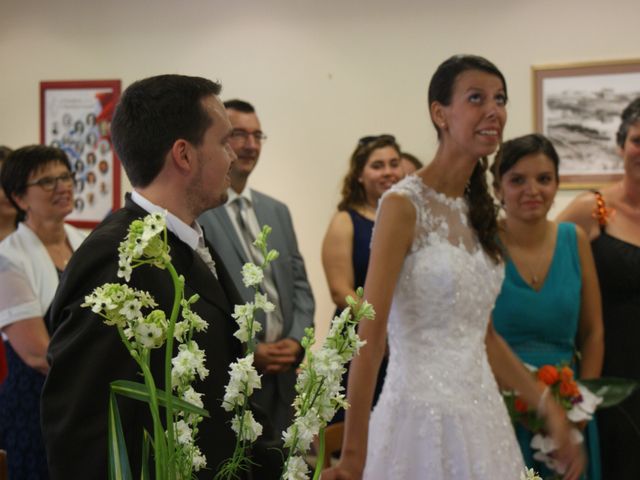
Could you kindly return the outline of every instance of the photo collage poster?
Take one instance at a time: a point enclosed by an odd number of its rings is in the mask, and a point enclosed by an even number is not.
[[[42,129],[44,144],[60,148],[67,154],[75,176],[74,199],[74,211],[66,218],[69,222],[82,227],[92,227],[101,221],[120,204],[119,163],[114,153],[110,135],[110,124],[119,95],[119,88],[94,86],[87,86],[72,88],[56,88],[55,82],[49,82],[44,85],[42,97],[43,107]]]

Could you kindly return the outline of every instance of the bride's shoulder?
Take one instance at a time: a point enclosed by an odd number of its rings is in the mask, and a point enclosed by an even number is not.
[[[404,202],[409,201],[416,208],[423,203],[424,185],[421,179],[414,175],[408,175],[393,186],[383,194],[381,202],[389,198],[405,198]]]

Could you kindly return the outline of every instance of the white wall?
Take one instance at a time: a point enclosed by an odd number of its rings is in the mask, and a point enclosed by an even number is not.
[[[488,57],[502,69],[508,81],[510,100],[506,139],[532,131],[530,65],[637,57],[637,0],[614,0],[607,2],[588,0],[454,0],[439,2],[431,0],[397,0],[393,3],[376,0],[240,0],[148,1],[42,0],[0,0],[0,143],[15,147],[38,141],[38,85],[41,80],[91,79],[121,79],[124,87],[136,79],[160,73],[183,73],[219,79],[224,85],[223,98],[241,97],[255,104],[269,138],[251,184],[283,200],[290,206],[318,304],[316,320],[323,331],[333,309],[318,256],[323,234],[337,202],[339,184],[357,137],[367,134],[394,133],[404,148],[428,161],[436,141],[426,114],[426,90],[429,78],[438,63],[454,53],[475,53]],[[554,212],[566,204],[575,192],[560,192]]]

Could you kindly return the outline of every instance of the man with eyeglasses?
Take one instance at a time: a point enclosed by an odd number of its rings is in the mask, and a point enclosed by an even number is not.
[[[293,417],[292,401],[295,395],[296,366],[302,359],[304,353],[300,344],[305,328],[312,326],[315,306],[303,259],[299,251],[290,213],[286,205],[271,197],[248,187],[248,180],[258,161],[262,145],[266,139],[253,105],[241,100],[231,100],[224,103],[230,121],[233,128],[230,138],[230,144],[237,157],[230,170],[231,186],[228,190],[228,199],[224,207],[209,210],[198,218],[206,235],[224,259],[236,286],[246,301],[253,301],[255,291],[244,287],[241,276],[241,267],[245,262],[261,263],[261,253],[250,244],[262,227],[269,224],[273,229],[268,246],[279,251],[280,256],[267,270],[263,284],[263,292],[276,307],[274,311],[258,319],[263,327],[255,353],[255,365],[262,375],[262,388],[254,393],[255,400],[269,415],[278,435],[290,424]]]

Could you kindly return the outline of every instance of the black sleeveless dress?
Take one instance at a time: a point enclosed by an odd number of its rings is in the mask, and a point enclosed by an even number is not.
[[[606,230],[606,222],[601,220],[600,235],[591,242],[602,295],[603,316],[605,340],[605,352],[602,376],[626,378],[640,381],[640,247],[621,240],[609,235]],[[640,480],[640,391],[636,391],[632,396],[619,405],[599,411],[597,415],[602,457],[602,478],[606,480]]]
[[[354,288],[363,287],[367,275],[370,252],[370,248],[374,223],[375,222],[361,215],[353,209],[346,210],[352,220],[354,232],[352,251],[352,264],[354,275]],[[384,382],[388,360],[386,354],[381,364],[376,384],[372,406],[375,406],[382,389]],[[345,412],[341,409],[336,414],[333,419],[329,422],[331,424],[344,421]],[[348,371],[343,377],[342,384],[346,391],[348,380]],[[342,312],[338,308],[334,315],[338,315]]]

